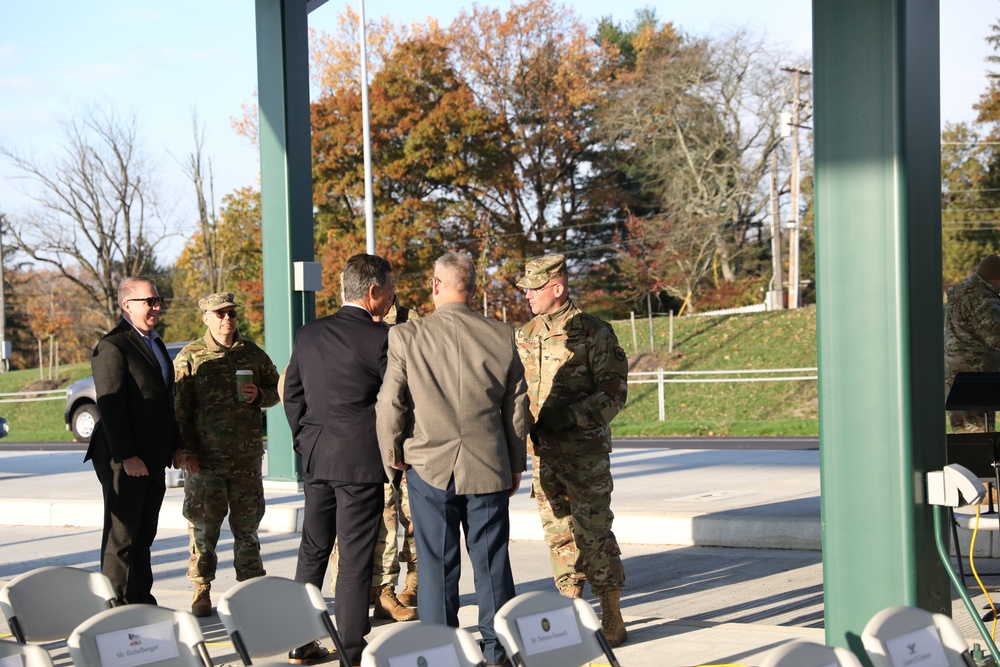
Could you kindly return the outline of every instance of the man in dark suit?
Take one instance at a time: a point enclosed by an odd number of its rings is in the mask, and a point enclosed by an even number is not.
[[[358,666],[370,626],[368,602],[372,560],[384,503],[383,485],[386,480],[375,432],[375,404],[386,366],[388,329],[372,317],[384,317],[393,302],[394,289],[390,265],[384,258],[360,253],[347,260],[342,275],[343,307],[335,314],[307,324],[299,330],[285,377],[283,404],[293,435],[294,449],[300,455],[304,481],[304,518],[295,578],[321,588],[334,541],[338,543],[340,562],[337,578],[335,616],[350,664]],[[315,642],[290,652],[289,662],[306,665],[325,658],[328,651]]]
[[[162,300],[153,281],[142,276],[125,278],[119,285],[118,298],[123,314],[123,320],[97,343],[91,361],[100,418],[95,428],[85,460],[91,460],[102,486],[104,499],[104,522],[101,551],[101,571],[109,578],[121,603],[157,603],[152,594],[151,546],[156,535],[159,512],[165,491],[165,468],[172,463],[179,468],[183,462],[180,437],[173,409],[173,371],[165,346],[154,328],[158,321]]]
[[[460,564],[460,528],[465,531],[467,548],[473,565],[483,654],[489,665],[507,664],[504,650],[497,640],[493,624],[495,612],[515,594],[508,552],[509,528],[509,498],[517,489],[526,464],[527,400],[523,367],[514,345],[514,330],[506,324],[486,319],[469,308],[476,288],[476,267],[468,254],[448,253],[437,260],[432,285],[435,311],[432,315],[390,328],[389,360],[377,407],[378,441],[387,468],[407,471],[412,516],[420,562],[420,591],[417,607],[422,621],[458,626]]]

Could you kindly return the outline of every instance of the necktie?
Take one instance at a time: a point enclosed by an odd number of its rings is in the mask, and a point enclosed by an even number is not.
[[[165,386],[169,386],[169,380],[168,357],[166,351],[165,346],[158,336],[155,340],[150,336],[143,336],[144,340],[156,359],[160,368],[163,381]]]

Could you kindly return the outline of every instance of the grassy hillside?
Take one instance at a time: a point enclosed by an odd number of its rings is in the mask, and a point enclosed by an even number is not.
[[[8,420],[10,431],[9,438],[13,441],[72,441],[72,434],[66,430],[63,415],[65,404],[65,395],[56,400],[16,403],[0,403],[0,415]],[[39,380],[39,370],[35,369],[15,370],[0,374],[0,393],[21,392],[31,388],[38,389],[33,383]],[[59,367],[59,375],[63,380],[57,388],[63,388],[71,382],[90,375],[90,366],[88,362]]]
[[[712,318],[678,318],[674,320],[674,353],[668,354],[669,320],[663,317],[654,319],[654,354],[650,354],[649,324],[647,319],[636,320],[637,352],[634,348],[630,321],[613,322],[619,339],[629,356],[632,370],[733,370],[808,367],[816,367],[815,307],[807,307],[799,310]],[[665,386],[666,422],[658,422],[657,389],[655,384],[631,385],[627,406],[612,424],[615,435],[793,435],[818,433],[816,381],[737,383],[669,384]],[[11,441],[72,441],[63,421],[64,399],[38,402],[0,404],[0,415],[9,419]],[[23,391],[40,377],[37,368],[0,373],[0,393]],[[62,386],[91,374],[88,363],[60,367]]]
[[[796,310],[707,318],[674,318],[674,352],[669,355],[669,319],[662,317],[654,319],[653,342],[655,352],[651,355],[648,319],[636,319],[637,352],[634,347],[631,322],[617,321],[613,323],[620,341],[628,354],[632,371],[652,371],[659,367],[675,371],[799,368],[816,366],[816,309],[811,306]],[[630,385],[628,404],[613,423],[614,435],[797,435],[818,433],[818,402],[816,381],[667,384],[665,388],[666,422],[658,422],[657,388],[655,384]]]

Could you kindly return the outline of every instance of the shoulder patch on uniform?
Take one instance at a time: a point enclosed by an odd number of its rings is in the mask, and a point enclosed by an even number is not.
[[[615,354],[616,358],[620,361],[626,361],[626,354],[623,349],[624,348],[619,347],[615,347]]]

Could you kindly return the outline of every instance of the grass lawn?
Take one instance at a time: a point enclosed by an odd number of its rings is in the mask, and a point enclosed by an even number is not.
[[[818,398],[816,381],[787,381],[779,382],[667,384],[665,390],[666,421],[659,422],[656,384],[630,384],[628,403],[612,424],[614,436],[696,436],[813,435],[818,434]],[[630,321],[617,321],[612,324],[629,357],[632,371],[677,370],[733,370],[816,367],[815,306],[795,310],[709,318],[675,318],[673,353],[669,352],[669,320],[665,317],[654,318],[652,354],[650,348],[649,324],[647,319],[636,320],[636,351]],[[11,441],[72,441],[63,419],[64,396],[58,400],[0,404],[0,415],[8,419]],[[0,393],[21,392],[40,376],[37,368],[0,373]],[[88,362],[60,367],[61,387],[91,374]]]

